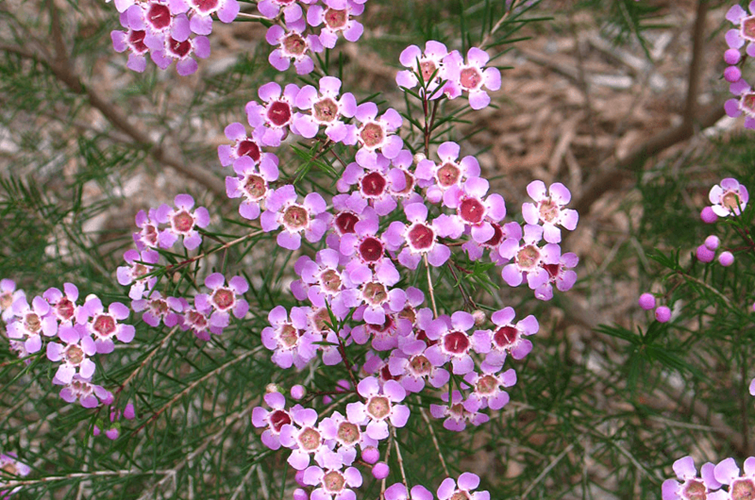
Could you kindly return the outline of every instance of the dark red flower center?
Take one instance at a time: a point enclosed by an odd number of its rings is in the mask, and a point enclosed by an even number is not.
[[[361,181],[361,191],[363,195],[370,197],[380,197],[384,193],[387,181],[383,175],[378,172],[371,172],[363,177]]]
[[[501,226],[498,224],[490,222],[494,230],[494,233],[492,237],[483,244],[490,247],[495,247],[499,245],[503,238],[503,232]]]
[[[56,313],[61,320],[64,321],[70,320],[73,316],[75,311],[75,307],[72,301],[65,297],[62,297],[57,303],[55,307]]]
[[[249,156],[255,163],[259,161],[261,156],[261,152],[259,147],[254,141],[249,139],[246,139],[241,141],[238,145],[237,152],[237,156]]]
[[[548,272],[549,278],[553,278],[557,277],[560,271],[560,264],[543,264],[542,267]]]
[[[510,325],[506,325],[497,329],[493,336],[493,341],[498,347],[503,348],[510,346],[516,342],[518,337],[518,330],[514,327]]]
[[[168,44],[168,48],[170,52],[180,58],[184,58],[191,52],[192,48],[191,42],[188,39],[184,41],[180,42],[170,37]]]
[[[458,208],[458,213],[462,220],[471,224],[479,224],[482,220],[485,214],[485,206],[478,200],[474,198],[464,198],[461,202]]]
[[[384,137],[384,132],[382,127],[378,123],[372,122],[364,124],[359,134],[361,141],[365,147],[372,149],[379,147],[383,143]]]
[[[192,215],[184,209],[172,216],[172,225],[175,231],[183,234],[187,233],[193,229],[194,225],[194,219]]]
[[[192,0],[192,4],[201,12],[206,13],[212,12],[217,9],[219,4],[219,0]]]
[[[384,248],[382,243],[376,238],[372,237],[368,237],[363,240],[359,246],[359,254],[363,260],[369,263],[373,263],[380,260],[384,253]]]
[[[438,182],[442,187],[447,188],[457,183],[461,175],[461,171],[455,164],[449,163],[445,163],[438,169],[437,174]]]
[[[335,226],[341,235],[346,234],[355,233],[355,225],[359,220],[358,216],[351,212],[345,211],[340,213],[335,217],[334,222]]]
[[[279,101],[274,101],[268,106],[267,113],[268,121],[277,127],[282,127],[289,123],[292,116],[291,107],[287,102],[277,100]]]
[[[466,354],[469,349],[471,344],[468,336],[466,333],[459,331],[451,331],[444,336],[443,341],[443,345],[446,351],[455,355]]]
[[[103,314],[95,316],[92,326],[93,330],[101,337],[106,338],[112,335],[116,330],[116,321],[112,316]]]
[[[227,288],[219,288],[212,294],[212,300],[216,307],[220,310],[226,310],[234,305],[235,301],[235,295],[233,291]]]
[[[423,224],[414,224],[407,234],[407,239],[410,245],[416,250],[427,250],[431,248],[435,240],[435,233],[431,228]]]
[[[155,3],[151,3],[148,11],[146,15],[146,19],[155,30],[160,31],[169,27],[171,23],[172,19],[169,7],[166,5]]]
[[[280,432],[281,428],[285,425],[291,423],[291,419],[287,412],[279,409],[272,412],[269,417],[270,424],[275,431],[276,432]]]
[[[144,44],[144,39],[146,35],[146,32],[142,30],[132,30],[129,35],[128,41],[131,46],[135,52],[140,54],[144,53],[148,51],[148,47]]]

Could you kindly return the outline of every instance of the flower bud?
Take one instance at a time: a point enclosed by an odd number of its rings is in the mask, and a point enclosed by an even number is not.
[[[710,235],[705,239],[704,244],[709,250],[715,251],[718,247],[720,243],[720,241],[718,237],[714,235]]]
[[[370,464],[374,464],[379,460],[380,456],[379,450],[377,448],[370,446],[363,448],[361,455],[362,459],[366,462]]]
[[[476,326],[480,326],[484,324],[487,320],[487,317],[484,311],[478,309],[478,310],[473,311],[472,315],[473,315],[475,323]]]
[[[375,478],[379,480],[386,478],[389,474],[390,470],[389,466],[384,462],[379,462],[372,467],[372,473]]]
[[[716,223],[718,217],[710,206],[704,208],[701,212],[700,216],[703,221],[708,224]]]
[[[719,262],[722,266],[727,267],[733,264],[734,260],[734,257],[732,253],[728,251],[723,251],[720,255],[718,259]]]
[[[302,399],[304,397],[306,393],[306,389],[301,385],[297,384],[292,387],[290,391],[290,394],[293,399],[298,400]]]
[[[723,57],[725,62],[730,65],[734,65],[739,63],[741,59],[741,54],[739,50],[735,49],[729,49],[724,52]]]
[[[648,293],[643,293],[639,298],[638,303],[640,307],[644,310],[650,310],[654,308],[656,304],[655,298],[652,294]]]
[[[724,79],[730,83],[734,83],[738,82],[741,78],[741,71],[738,67],[734,66],[728,66],[724,71]]]
[[[715,252],[709,249],[704,245],[700,245],[696,251],[696,255],[698,260],[704,263],[708,263],[713,261],[715,257]]]
[[[671,317],[671,311],[668,307],[664,306],[659,306],[655,311],[655,317],[658,322],[663,323],[668,322]]]
[[[426,156],[422,153],[416,153],[413,158],[414,163],[417,164],[422,161],[426,159]]]
[[[308,495],[306,491],[300,488],[294,491],[293,495],[293,499],[296,500],[308,500]]]

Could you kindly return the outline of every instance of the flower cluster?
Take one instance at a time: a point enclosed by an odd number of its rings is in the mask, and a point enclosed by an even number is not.
[[[724,52],[724,61],[728,66],[724,72],[724,77],[730,84],[730,92],[737,97],[725,102],[725,112],[732,117],[737,117],[744,114],[745,118],[744,127],[755,130],[755,92],[742,76],[741,66],[746,58],[742,57],[741,49],[745,47],[746,54],[751,57],[755,55],[755,8],[755,4],[751,3],[748,7],[749,12],[737,4],[731,7],[725,16],[735,27],[726,32],[725,38],[729,49]]]
[[[710,500],[743,500],[752,497],[755,493],[755,457],[749,457],[744,461],[744,475],[733,458],[727,458],[716,464],[708,462],[702,465],[699,476],[692,457],[686,456],[674,462],[673,469],[678,479],[668,479],[662,483],[662,500],[692,500],[700,498],[706,498]]]

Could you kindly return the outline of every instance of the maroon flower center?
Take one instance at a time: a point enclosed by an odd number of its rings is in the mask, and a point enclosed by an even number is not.
[[[116,321],[112,316],[103,314],[95,317],[92,327],[95,332],[101,337],[106,338],[112,335],[116,330]]]
[[[359,220],[358,216],[351,212],[344,211],[338,214],[335,218],[335,226],[341,234],[355,233],[355,225]]]
[[[541,202],[539,208],[539,214],[541,219],[546,222],[551,223],[557,219],[559,214],[559,208],[553,200],[548,199],[548,200]]]
[[[738,210],[741,202],[738,193],[731,190],[728,190],[721,198],[721,202],[723,207],[729,210]]]
[[[287,5],[295,3],[298,0],[275,0],[275,2],[281,5]]]
[[[154,315],[159,316],[163,316],[168,313],[169,309],[168,303],[163,299],[157,298],[150,301],[149,306],[150,310]]]
[[[319,432],[311,427],[307,427],[300,433],[298,439],[301,447],[306,451],[310,452],[316,450],[320,447],[322,438]]]
[[[171,53],[182,59],[184,58],[191,52],[192,48],[191,42],[188,39],[184,41],[180,42],[172,38],[170,38],[168,42],[168,48]]]
[[[345,478],[337,471],[333,470],[325,474],[322,479],[322,483],[325,490],[331,492],[335,493],[339,492],[344,488],[345,482]]]
[[[75,345],[70,345],[66,348],[65,355],[66,361],[70,364],[74,366],[78,366],[83,360],[85,356],[84,352],[79,346]]]
[[[267,183],[263,177],[255,174],[249,174],[246,178],[244,184],[244,190],[250,199],[254,201],[261,199],[267,192]]]
[[[337,436],[339,440],[346,444],[352,444],[357,442],[360,438],[360,432],[358,427],[354,424],[350,422],[344,421],[339,424],[337,432]]]
[[[407,234],[407,239],[410,245],[416,250],[429,250],[435,242],[435,233],[431,228],[423,224],[417,224],[413,225]]]
[[[468,67],[461,70],[460,75],[460,84],[466,89],[475,89],[479,87],[482,81],[482,76],[478,69],[472,67]]]
[[[732,482],[729,493],[732,500],[750,500],[755,499],[755,485],[751,479],[746,479],[737,479]],[[705,499],[704,495],[699,497],[693,497],[697,500],[697,498]]]
[[[409,365],[414,374],[421,376],[427,374],[431,371],[432,366],[428,359],[423,355],[417,355],[411,359]]]
[[[268,121],[277,127],[282,127],[289,123],[292,115],[291,106],[286,102],[278,100],[279,101],[274,101],[268,106],[267,113]]]
[[[283,217],[283,222],[287,229],[294,231],[298,231],[307,227],[309,223],[309,215],[307,211],[304,207],[297,205],[291,205],[284,210]]]
[[[314,330],[321,333],[330,330],[331,320],[330,316],[326,308],[324,307],[314,312],[311,317],[311,320]]]
[[[276,410],[270,413],[269,418],[270,424],[275,432],[279,433],[283,425],[289,424],[291,423],[291,419],[287,412],[280,410]]]
[[[187,321],[194,329],[198,330],[202,330],[206,328],[207,324],[207,319],[204,315],[199,312],[195,310],[190,310],[186,315]]]
[[[298,342],[299,336],[298,330],[290,324],[283,325],[279,334],[279,338],[281,343],[286,347],[290,347],[294,346]]]
[[[427,60],[420,63],[420,69],[421,75],[424,81],[428,82],[436,71],[437,67],[434,62],[430,60]]]
[[[235,295],[233,291],[227,288],[219,288],[212,294],[212,300],[215,306],[220,310],[226,310],[233,306],[235,302]]]
[[[157,245],[158,233],[157,229],[153,224],[148,224],[141,230],[142,239],[144,242],[153,247]]]
[[[65,297],[62,297],[57,303],[55,307],[56,313],[61,320],[64,321],[70,320],[73,316],[75,311],[75,307],[72,301]]]
[[[340,291],[341,285],[341,279],[339,273],[333,269],[327,269],[321,273],[320,277],[320,281],[322,288],[329,292],[334,293]]]
[[[547,272],[549,276],[549,278],[553,278],[557,277],[560,271],[560,264],[543,264],[542,266]]]
[[[540,253],[538,249],[533,245],[528,245],[523,248],[517,252],[516,260],[519,267],[525,270],[530,270],[536,266],[539,262],[540,258]]]
[[[295,57],[302,56],[305,52],[307,48],[307,44],[306,40],[296,33],[292,32],[284,37],[281,44],[284,52],[286,55]]]
[[[388,298],[388,294],[384,285],[378,282],[370,282],[365,284],[363,288],[362,295],[367,302],[373,305],[378,305],[384,303]]]
[[[192,215],[185,210],[182,210],[176,214],[172,218],[172,225],[175,231],[183,234],[187,233],[193,229],[194,225],[194,219]]]
[[[392,332],[395,326],[395,323],[390,315],[386,315],[384,323],[380,325],[371,324],[367,324],[368,329],[377,336],[384,336],[385,333]]]
[[[744,111],[751,113],[755,113],[755,93],[745,93],[742,97],[742,101],[741,101]]]
[[[494,376],[490,375],[484,375],[478,379],[476,386],[477,392],[484,395],[489,395],[495,393],[498,388],[499,382]]]
[[[437,174],[438,182],[442,187],[447,188],[457,183],[461,175],[460,169],[455,165],[451,163],[445,163],[438,169]]]
[[[380,374],[380,378],[384,381],[393,380],[399,380],[400,376],[394,376],[391,374],[389,366],[386,364],[379,370]]]
[[[444,336],[443,343],[444,349],[448,352],[457,355],[466,354],[471,344],[468,336],[464,332],[458,331],[451,331]]]
[[[742,36],[750,40],[755,40],[755,16],[747,18],[743,20],[741,25],[742,27]]]
[[[374,263],[382,258],[384,251],[383,244],[377,238],[371,237],[366,237],[359,246],[359,254],[363,260],[369,263]]]
[[[384,176],[377,172],[371,172],[363,177],[361,181],[361,190],[364,195],[370,197],[380,197],[384,192],[387,182]]]
[[[132,30],[129,35],[129,43],[134,50],[136,52],[140,54],[144,53],[148,51],[148,47],[144,44],[144,39],[146,35],[146,32],[142,30]]]
[[[379,147],[383,143],[384,137],[384,132],[382,127],[378,123],[372,122],[364,124],[361,130],[359,136],[365,147],[372,149]]]
[[[331,122],[335,120],[338,114],[338,105],[332,98],[326,97],[317,102],[313,106],[313,115],[316,120],[320,122]]]
[[[348,10],[339,10],[328,8],[325,12],[323,16],[325,24],[334,31],[342,28],[346,26],[348,19]]]
[[[172,17],[168,6],[152,2],[146,16],[146,19],[156,31],[160,31],[169,27],[171,23]]]
[[[218,0],[192,0],[192,3],[200,12],[207,13],[211,12],[217,9],[219,2]]]
[[[39,316],[35,313],[28,313],[24,319],[24,326],[26,330],[33,333],[38,333],[41,329],[41,320]]]
[[[246,139],[241,141],[238,145],[237,152],[237,156],[249,156],[255,163],[260,160],[261,154],[259,146],[253,141],[249,139]]]
[[[459,206],[458,211],[459,216],[466,222],[472,224],[479,224],[482,220],[485,214],[485,206],[478,200],[474,198],[464,198]]]
[[[518,331],[514,326],[506,325],[496,330],[493,336],[493,342],[499,347],[503,349],[510,346],[516,342],[518,337]]]
[[[503,233],[502,229],[500,225],[495,223],[491,223],[494,230],[494,233],[492,237],[483,244],[490,247],[495,247],[499,245],[503,238]]]
[[[390,402],[388,398],[383,396],[374,396],[367,402],[367,413],[377,420],[381,420],[388,416],[391,410],[391,406]]]

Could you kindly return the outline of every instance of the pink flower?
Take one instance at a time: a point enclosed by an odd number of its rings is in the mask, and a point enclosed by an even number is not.
[[[293,450],[288,459],[288,463],[297,470],[304,470],[309,466],[311,455],[315,455],[319,462],[328,457],[327,452],[330,451],[322,436],[322,433],[317,426],[317,414],[315,410],[297,405],[289,412],[293,423],[283,425],[280,432],[280,443],[284,446]]]
[[[135,335],[135,328],[131,325],[124,324],[118,322],[128,318],[130,311],[126,306],[118,302],[111,303],[106,313],[101,300],[95,296],[90,296],[80,309],[77,318],[77,323],[85,323],[89,332],[94,338],[96,348],[98,353],[105,354],[112,352],[114,348],[113,338],[117,338],[121,342],[128,343],[132,341]]]
[[[542,248],[538,247],[537,243],[541,240],[543,230],[541,226],[526,224],[523,236],[520,229],[517,233],[512,231],[508,238],[499,246],[499,254],[503,259],[515,261],[503,267],[501,275],[509,286],[515,287],[520,285],[526,275],[529,287],[534,290],[547,282],[549,278],[548,273],[540,264],[545,261],[550,263],[558,262],[558,256],[561,248],[554,244],[549,244]]]
[[[334,49],[338,37],[338,33],[342,33],[345,39],[351,42],[356,42],[361,36],[364,30],[363,25],[350,17],[362,15],[365,5],[352,2],[345,2],[344,6],[342,1],[323,0],[325,7],[315,4],[309,8],[307,14],[307,20],[308,24],[314,27],[324,24],[319,36],[320,43],[326,48]]]
[[[362,484],[362,477],[358,469],[354,467],[349,467],[342,472],[336,469],[328,469],[324,470],[316,466],[309,466],[304,473],[303,480],[305,484],[316,487],[312,492],[310,496],[310,500],[356,500],[356,496],[354,492],[351,488],[359,488]]]
[[[437,490],[438,500],[448,500],[458,498],[463,498],[471,500],[490,500],[490,493],[487,491],[480,491],[472,493],[480,484],[480,479],[476,474],[465,472],[460,475],[457,482],[450,478],[445,478]]]
[[[341,86],[341,81],[336,77],[326,76],[319,79],[319,93],[312,85],[307,85],[301,88],[296,99],[296,106],[303,110],[310,110],[312,114],[303,114],[297,113],[294,119],[298,133],[304,137],[309,138],[315,137],[320,126],[325,126],[325,135],[334,142],[342,142],[349,132],[349,126],[342,122],[341,117],[352,118],[357,110],[356,100],[351,93],[345,93],[338,99]]]
[[[314,63],[308,52],[311,51],[317,53],[322,51],[323,47],[318,37],[311,34],[304,37],[302,34],[307,24],[302,19],[287,25],[288,31],[279,25],[275,24],[269,28],[266,34],[266,40],[270,45],[279,46],[271,52],[268,59],[271,65],[279,71],[286,71],[293,60],[297,75],[305,75],[311,73],[314,69]]]
[[[410,415],[409,407],[397,404],[405,398],[406,392],[396,380],[388,380],[381,388],[377,380],[373,377],[368,377],[359,382],[357,389],[360,395],[365,398],[365,402],[349,403],[346,408],[349,421],[361,425],[366,425],[366,434],[371,438],[379,441],[387,438],[389,434],[386,420],[389,420],[394,427],[404,427]]]
[[[462,311],[456,311],[449,317],[444,315],[433,321],[426,330],[427,338],[438,342],[425,351],[427,359],[436,367],[442,366],[450,360],[452,364],[454,374],[463,375],[470,372],[474,367],[474,362],[470,355],[473,350],[481,354],[487,353],[490,348],[489,342],[484,334],[475,334],[471,336],[466,332],[475,325],[474,317],[469,313]]]
[[[254,407],[252,414],[252,422],[255,427],[260,428],[265,427],[261,437],[262,442],[270,449],[275,450],[280,449],[280,432],[283,426],[287,424],[291,424],[292,420],[289,414],[285,409],[285,397],[278,392],[271,392],[264,395],[264,400],[271,410],[269,411],[262,407]]]
[[[734,178],[726,178],[721,181],[720,185],[714,185],[709,192],[709,199],[712,204],[712,209],[717,216],[721,217],[725,217],[733,214],[737,216],[741,214],[741,210],[745,209],[749,200],[749,195],[746,187],[742,185]]]
[[[422,485],[416,485],[411,488],[411,495],[408,495],[406,488],[402,483],[396,483],[385,489],[385,500],[433,500],[433,494]]]
[[[84,325],[66,326],[61,327],[58,337],[65,342],[65,346],[55,342],[48,343],[46,355],[49,360],[55,362],[62,361],[54,377],[53,382],[59,385],[65,385],[70,383],[76,374],[85,379],[91,379],[95,369],[95,364],[87,357],[95,355],[97,351],[95,344]]]
[[[283,306],[275,306],[268,315],[271,326],[264,328],[261,333],[262,343],[268,349],[274,351],[272,361],[282,368],[289,368],[293,364],[298,368],[302,368],[316,356],[318,346],[314,343],[322,341],[322,335],[308,329],[308,318],[305,308],[295,307],[291,309],[290,318]]]
[[[465,375],[464,380],[473,387],[473,393],[464,401],[464,406],[467,411],[475,412],[482,408],[488,407],[493,410],[499,410],[505,406],[509,401],[509,396],[507,392],[501,389],[513,386],[517,379],[516,373],[512,368],[506,371],[497,375],[489,371],[497,371],[498,367],[493,370],[485,371],[481,374],[475,372],[471,372]]]
[[[569,191],[562,183],[555,183],[551,185],[546,195],[546,186],[541,180],[534,180],[527,187],[528,194],[536,203],[523,203],[522,208],[522,213],[525,220],[528,224],[542,224],[544,239],[549,243],[558,243],[562,240],[560,230],[555,226],[560,225],[571,231],[576,228],[578,221],[578,214],[575,210],[563,208],[572,199]]]
[[[401,52],[399,60],[402,65],[410,69],[399,71],[396,77],[396,83],[400,88],[411,89],[417,86],[420,81],[418,75],[422,80],[420,97],[427,93],[429,99],[436,99],[444,94],[438,91],[440,84],[449,79],[448,69],[442,60],[449,54],[446,46],[439,42],[431,40],[426,42],[424,53],[417,45],[410,45]]]
[[[141,254],[137,251],[132,249],[125,252],[123,257],[128,266],[121,266],[117,268],[116,274],[119,284],[126,286],[131,285],[129,292],[129,297],[133,300],[140,300],[144,294],[153,288],[157,280],[156,276],[148,277],[144,276],[152,271],[152,265],[158,262],[160,257],[158,252],[147,249],[143,250]]]
[[[38,352],[42,346],[42,335],[49,337],[55,336],[59,327],[56,318],[52,312],[49,304],[43,297],[37,296],[32,300],[32,304],[30,307],[25,296],[20,296],[13,302],[12,309],[14,316],[17,320],[10,322],[7,327],[8,339],[23,340],[26,351],[31,354]]]
[[[2,471],[6,474],[12,476],[25,477],[31,472],[31,468],[18,460],[17,455],[13,453],[4,454],[0,453],[0,471]],[[22,486],[19,486],[9,491],[0,489],[0,498],[4,500],[8,498],[15,493],[21,490]],[[0,488],[3,488],[3,482],[0,476]]]
[[[385,240],[396,250],[405,244],[406,246],[399,255],[398,259],[401,264],[410,269],[416,269],[417,265],[423,256],[427,255],[429,264],[435,267],[443,265],[450,256],[450,249],[437,241],[439,228],[436,220],[429,224],[426,222],[428,210],[423,203],[412,203],[404,206],[404,212],[411,225],[407,226],[399,221],[392,222],[384,236]]]
[[[157,219],[157,211],[151,207],[148,214],[144,210],[140,210],[135,217],[135,221],[140,230],[132,234],[137,250],[141,251],[145,248],[157,248],[159,241],[159,223]]]
[[[142,319],[151,326],[156,327],[163,321],[167,327],[171,327],[175,326],[181,321],[181,317],[178,313],[183,312],[184,306],[180,299],[173,297],[163,298],[159,291],[152,291],[149,295],[149,297],[133,301],[130,307],[136,312],[146,311],[142,314]]]
[[[9,279],[2,279],[0,282],[0,314],[1,312],[3,321],[8,322],[13,316],[12,304],[20,298],[25,297],[25,292],[22,290],[16,290],[16,283]]]
[[[496,68],[490,67],[483,69],[489,60],[489,55],[484,51],[476,47],[471,47],[467,54],[467,61],[466,65],[458,51],[451,52],[443,61],[448,67],[449,79],[453,78],[446,87],[446,91],[452,99],[457,96],[463,91],[467,91],[469,96],[469,103],[471,108],[476,110],[488,107],[491,98],[483,88],[494,91],[500,89],[501,83],[500,71]]]
[[[226,193],[229,198],[244,198],[239,207],[239,214],[249,220],[253,220],[260,216],[261,207],[273,192],[268,185],[277,179],[279,174],[277,163],[277,157],[271,154],[266,154],[257,166],[249,157],[245,156],[235,160],[233,168],[240,177],[226,177]]]
[[[96,408],[101,402],[105,404],[110,404],[114,399],[113,395],[102,387],[91,383],[91,380],[83,378],[78,375],[74,375],[72,381],[61,389],[60,396],[65,402],[72,403],[78,400],[83,408]]]
[[[308,4],[313,4],[316,0],[262,0],[257,5],[259,12],[265,17],[269,19],[274,19],[279,15],[281,8],[283,11],[284,19],[287,24],[296,22],[302,18],[302,9],[299,3]]]
[[[201,310],[205,310],[210,307],[214,310],[210,318],[210,325],[214,327],[223,328],[229,325],[231,312],[238,319],[244,318],[249,308],[248,302],[239,296],[247,292],[249,287],[246,279],[240,276],[235,276],[229,280],[229,285],[225,287],[225,277],[220,273],[213,273],[205,278],[205,285],[213,291],[209,294],[200,294],[196,296],[194,302],[196,307]]]
[[[737,117],[744,113],[745,115],[744,127],[750,129],[755,129],[755,94],[748,83],[743,79],[741,79],[730,85],[730,92],[739,98],[735,99],[729,99],[724,104],[724,109],[728,116],[733,117]]]
[[[755,56],[755,25],[755,15],[751,15],[755,10],[755,5],[752,1],[749,5],[750,14],[739,5],[735,5],[730,8],[726,15],[726,19],[738,27],[730,30],[725,35],[726,43],[733,49],[739,49],[747,43],[748,45],[746,49],[747,54],[752,57]]]
[[[352,135],[344,143],[349,144],[358,143],[360,148],[356,155],[356,159],[359,164],[369,168],[376,163],[378,149],[387,158],[391,159],[398,155],[403,146],[403,139],[394,133],[402,126],[403,119],[396,110],[391,108],[378,118],[378,109],[376,103],[367,102],[358,106],[355,113],[355,117],[359,124]]]
[[[197,36],[197,37],[181,41],[175,39],[171,37],[165,38],[164,47],[160,50],[153,49],[151,53],[152,60],[159,68],[165,70],[174,61],[176,61],[176,68],[178,75],[185,76],[195,73],[198,68],[198,63],[191,56],[193,54],[202,59],[209,57],[210,53],[210,47],[209,40],[204,36]]]
[[[440,236],[458,239],[465,230],[469,230],[474,241],[480,244],[485,243],[495,236],[496,231],[493,225],[505,217],[506,209],[503,198],[497,192],[486,197],[489,187],[488,181],[480,177],[467,179],[461,186],[453,186],[445,192],[443,199],[445,206],[456,210],[456,214],[449,216],[442,216],[444,223],[439,225],[444,229]]]
[[[187,0],[186,3],[191,12],[191,28],[193,32],[202,35],[206,35],[210,33],[212,28],[212,20],[211,15],[216,14],[218,18],[224,23],[231,23],[238,15],[240,8],[237,0]],[[171,0],[171,6],[184,2],[184,0]]]
[[[44,299],[50,304],[52,311],[60,323],[70,325],[74,320],[77,314],[79,306],[76,304],[79,294],[77,287],[70,283],[64,283],[64,293],[53,287],[49,288],[43,295]]]
[[[669,479],[663,482],[662,487],[662,500],[684,500],[701,497],[711,500],[721,500],[730,498],[722,491],[716,491],[722,486],[715,476],[713,463],[707,463],[702,466],[701,471],[702,479],[697,477],[697,472],[692,457],[688,456],[674,462],[673,469],[681,483],[673,479]]]
[[[128,50],[129,54],[126,67],[132,70],[141,73],[146,69],[146,54],[150,51],[144,42],[146,31],[142,30],[134,30],[130,28],[125,32],[115,30],[111,32],[111,37],[114,50],[119,53],[123,52]]]
[[[274,82],[270,82],[261,86],[258,91],[259,98],[266,104],[261,105],[254,101],[247,102],[246,109],[248,122],[255,129],[255,133],[257,137],[257,129],[261,129],[262,133],[258,138],[263,146],[278,147],[287,134],[289,128],[293,123],[294,114],[293,107],[299,92],[299,87],[294,84],[287,84],[282,93],[280,86]]]
[[[553,286],[554,284],[559,291],[564,292],[572,288],[576,281],[578,275],[572,269],[577,266],[579,259],[576,254],[571,252],[560,255],[560,247],[558,252],[554,251],[546,255],[541,265],[548,272],[548,281],[535,289],[535,298],[546,301],[553,297]]]
[[[398,169],[389,169],[390,161],[383,154],[376,154],[373,161],[366,168],[358,163],[350,163],[344,170],[341,177],[337,182],[337,187],[341,192],[348,191],[352,185],[356,184],[358,188],[357,194],[370,203],[377,215],[386,215],[393,211],[397,205],[396,199],[392,196],[392,191],[404,189],[406,180],[405,175]]]
[[[426,198],[433,203],[440,202],[446,190],[454,186],[460,185],[463,181],[480,176],[480,165],[473,156],[466,156],[461,161],[457,161],[460,151],[460,146],[456,143],[448,141],[443,143],[438,147],[437,154],[440,160],[437,164],[428,159],[421,160],[417,165],[415,173],[421,187],[427,188]]]
[[[514,324],[515,312],[511,306],[494,312],[490,319],[497,327],[491,331],[487,331],[490,339],[491,350],[487,355],[483,367],[489,366],[501,368],[509,351],[516,360],[523,359],[532,349],[532,343],[524,337],[537,333],[539,325],[536,319],[532,314]]]
[[[490,420],[486,414],[475,412],[471,412],[464,408],[463,397],[460,391],[454,390],[451,395],[449,405],[449,394],[445,390],[441,395],[441,399],[447,404],[441,405],[430,404],[430,413],[435,419],[445,418],[443,425],[445,429],[456,432],[462,432],[466,427],[466,423],[469,422],[476,426],[478,426]]]
[[[204,207],[198,207],[192,212],[195,203],[193,197],[187,194],[180,194],[175,197],[175,209],[165,204],[161,205],[156,211],[156,220],[162,224],[169,223],[170,227],[159,233],[158,240],[161,248],[171,248],[180,236],[183,236],[183,245],[188,250],[193,250],[201,244],[202,238],[196,228],[205,228],[210,222],[209,211]]]
[[[304,199],[303,204],[296,203],[297,195],[292,185],[287,185],[278,189],[268,198],[266,210],[261,216],[260,222],[263,230],[269,232],[282,226],[282,230],[277,237],[278,246],[291,250],[297,250],[301,245],[301,233],[303,232],[308,242],[314,243],[321,239],[327,228],[326,217],[327,219],[326,204],[320,193],[309,193]]]
[[[264,133],[264,129],[255,129],[250,138],[247,134],[246,128],[242,123],[235,122],[227,126],[224,131],[227,138],[234,143],[230,145],[225,144],[218,146],[218,154],[220,162],[223,167],[230,165],[240,158],[246,156],[250,158],[254,164],[259,163],[263,156],[272,156],[273,162],[277,165],[277,157],[271,153],[263,153],[261,149],[262,137]]]

